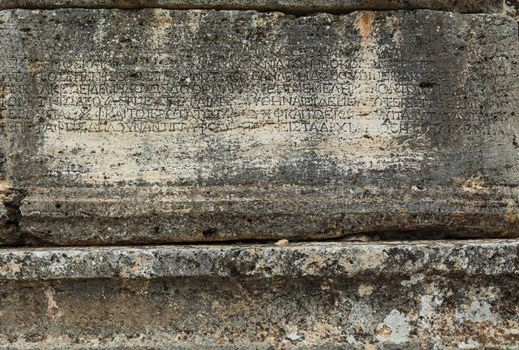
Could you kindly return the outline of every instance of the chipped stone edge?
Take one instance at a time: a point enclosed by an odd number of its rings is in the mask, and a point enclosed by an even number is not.
[[[263,245],[178,245],[163,246],[117,247],[0,249],[0,282],[29,280],[95,279],[104,278],[142,278],[147,279],[162,278],[199,277],[229,278],[236,277],[269,278],[281,277],[292,278],[316,277],[349,278],[359,276],[432,274],[445,275],[484,275],[488,276],[519,275],[519,240],[502,240],[427,241],[371,243],[347,242],[291,243],[287,246]]]

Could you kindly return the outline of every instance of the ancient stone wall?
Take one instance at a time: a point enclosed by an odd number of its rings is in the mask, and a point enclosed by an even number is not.
[[[2,111],[4,188],[24,195],[19,207],[19,235],[47,244],[115,244],[125,242],[173,242],[242,239],[330,238],[362,233],[430,230],[429,239],[441,236],[517,236],[517,189],[519,156],[517,151],[518,69],[517,24],[508,16],[497,14],[463,14],[434,11],[362,11],[342,15],[316,14],[299,17],[277,13],[260,13],[252,11],[59,9],[55,10],[6,10],[1,13]]]
[[[0,348],[145,348],[370,349],[517,348],[519,341],[519,255],[519,44],[517,2],[424,0],[397,1],[335,0],[223,1],[197,0],[0,0]]]

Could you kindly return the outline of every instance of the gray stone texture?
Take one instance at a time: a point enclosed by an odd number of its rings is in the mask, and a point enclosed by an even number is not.
[[[360,10],[406,10],[425,9],[466,12],[501,12],[504,7],[504,0],[382,0],[0,0],[0,8],[6,9],[13,8],[45,8],[43,9],[66,7],[107,8],[139,8],[158,7],[176,9],[210,9],[259,10],[263,11],[270,10],[283,11],[293,13],[303,13],[320,11],[333,13]]]
[[[40,245],[46,248],[0,248],[0,349],[519,349],[519,239],[519,209],[519,44],[514,3],[502,15],[503,1],[334,1],[222,1],[0,0],[0,149],[0,245]],[[135,244],[290,238],[274,243],[61,247],[48,245]],[[292,239],[315,240],[327,238],[337,242],[292,243]],[[437,240],[444,237],[488,238],[476,240]],[[353,10],[416,10],[378,12]],[[396,239],[430,239],[402,242]],[[267,13],[239,9],[285,12]]]
[[[349,349],[452,349],[456,348],[513,349],[519,341],[519,301],[517,292],[519,273],[517,241],[494,240],[490,241],[466,241],[399,243],[332,243],[290,244],[286,247],[261,245],[136,247],[102,248],[21,249],[0,251],[0,348],[11,349]]]
[[[44,248],[7,249],[0,251],[0,280],[26,281],[36,280],[41,281],[71,279],[144,278],[211,277],[225,278],[238,277],[263,278],[281,277],[300,278],[358,278],[381,275],[419,275],[426,271],[431,274],[476,275],[498,276],[519,274],[518,240],[492,240],[440,241],[343,242],[290,243],[282,248],[272,244],[184,245],[124,247]]]
[[[519,22],[519,1],[515,0],[512,0],[508,3],[507,1],[508,6],[506,8],[506,12],[511,16],[514,18]]]
[[[519,174],[518,129],[519,92],[517,23],[508,16],[497,14],[460,14],[427,10],[375,12],[363,11],[339,16],[324,14],[298,17],[284,14],[247,11],[210,11],[62,9],[56,10],[7,10],[0,12],[0,82],[2,182],[16,200],[11,202],[14,226],[27,243],[69,245],[206,241],[252,239],[316,239],[375,233],[389,237],[410,231],[426,237],[516,237],[519,232],[518,188]]]

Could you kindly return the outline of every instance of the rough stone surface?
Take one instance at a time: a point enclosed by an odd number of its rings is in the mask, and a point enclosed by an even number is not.
[[[0,92],[0,105],[4,160],[1,177],[21,204],[12,208],[21,235],[40,244],[114,244],[126,242],[168,242],[241,239],[318,239],[363,233],[426,232],[430,238],[449,236],[516,236],[519,232],[518,188],[519,174],[518,129],[519,89],[517,24],[511,17],[495,14],[468,15],[431,11],[358,12],[340,16],[325,14],[301,17],[250,11],[95,10],[64,9],[56,10],[8,10],[0,12]]]
[[[507,4],[507,11],[509,14],[510,15],[515,18],[518,23],[519,21],[519,1],[515,0],[513,0],[508,3]]]
[[[268,246],[176,246],[129,248],[105,248],[17,249],[0,251],[0,347],[8,349],[201,349],[465,349],[469,348],[514,349],[519,342],[519,272],[518,241],[460,241],[372,244],[360,243],[290,244],[286,247]]]
[[[519,274],[518,240],[430,241],[370,243],[350,242],[324,243],[292,243],[283,247],[262,244],[250,245],[239,244],[216,246],[209,245],[138,247],[35,248],[0,250],[0,280],[41,280],[103,278],[154,278],[177,277],[243,277],[260,278],[283,277],[351,278],[360,276],[379,275],[420,274],[426,271],[437,274],[492,275]]]
[[[503,1],[335,1],[224,1],[0,0],[0,8],[68,8],[56,10],[0,10],[0,245],[72,245],[270,239],[272,244],[187,245],[0,249],[0,349],[504,349],[519,350],[519,240],[494,239],[519,236],[519,44],[514,0],[502,14],[462,14],[426,10],[303,15],[320,11],[342,13],[362,9],[430,9],[463,12],[502,12]],[[396,242],[399,237],[435,239],[454,236],[494,238],[490,240]],[[293,239],[315,239],[345,237],[338,242],[293,243]],[[67,7],[151,8],[142,10],[71,9]],[[281,10],[286,14],[228,10]],[[177,10],[207,7],[224,11]],[[381,238],[392,242],[351,242]]]
[[[113,8],[136,8],[157,7],[177,9],[238,9],[271,10],[286,11],[292,13],[300,13],[320,11],[337,13],[341,12],[359,10],[403,10],[426,9],[449,11],[472,12],[502,12],[504,5],[504,0],[393,0],[389,1],[385,0],[172,0],[171,0],[0,0],[0,9],[19,8],[44,8],[77,7],[98,8],[102,7]]]
[[[8,220],[7,213],[7,211],[5,207],[2,202],[2,204],[0,204],[0,230],[5,227],[6,224]]]

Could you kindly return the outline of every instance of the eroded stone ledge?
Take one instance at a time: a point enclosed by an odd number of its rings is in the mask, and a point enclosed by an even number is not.
[[[245,277],[267,278],[276,277],[298,278],[303,277],[353,277],[359,275],[399,275],[425,273],[447,274],[482,275],[496,276],[505,274],[514,275],[519,274],[519,240],[476,240],[472,241],[440,241],[373,243],[344,242],[340,243],[298,243],[283,247],[265,244],[259,245],[218,245],[115,247],[8,249],[0,250],[0,280],[41,280],[64,279],[127,278],[149,278],[208,277],[214,278]]]
[[[266,0],[253,0],[0,0],[0,9],[25,8],[33,8],[48,9],[68,7],[101,8],[151,8],[156,7],[172,9],[204,9],[259,10],[263,11],[272,10],[294,13],[320,12],[343,13],[358,10],[405,10],[428,9],[470,13],[481,12],[502,12],[504,8],[504,0],[398,0],[394,1],[378,0]]]
[[[290,244],[285,247],[262,245],[220,246],[192,246],[37,249],[0,250],[0,349],[11,349],[287,349],[464,349],[468,347],[490,349],[513,349],[519,342],[519,299],[518,240],[483,241],[401,242],[389,244],[337,243]]]

